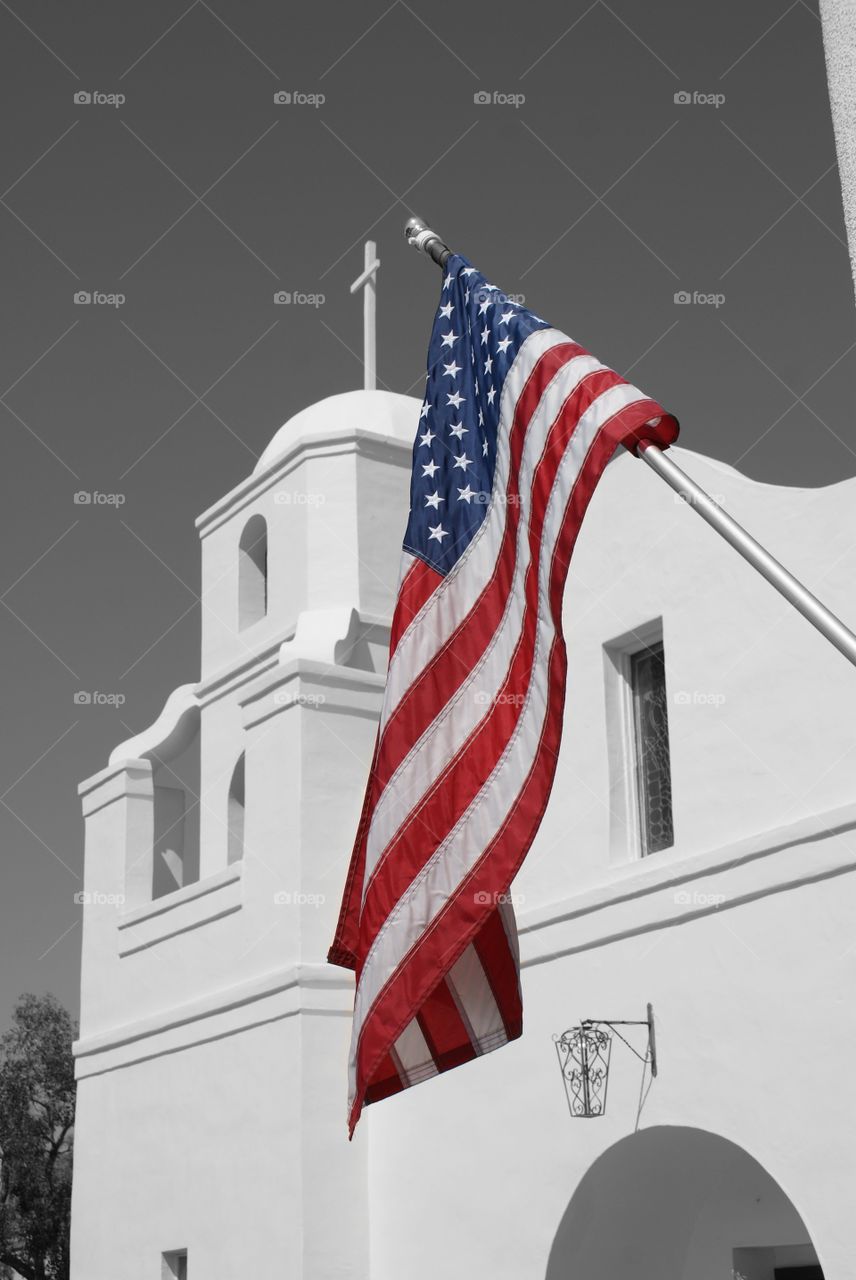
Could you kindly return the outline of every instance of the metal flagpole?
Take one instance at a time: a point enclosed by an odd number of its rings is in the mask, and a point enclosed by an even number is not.
[[[852,663],[856,666],[856,635],[782,565],[655,444],[642,441],[636,454],[668,484]],[[409,243],[424,252],[444,268],[452,252],[437,234],[420,219],[413,216],[406,224],[405,235]]]

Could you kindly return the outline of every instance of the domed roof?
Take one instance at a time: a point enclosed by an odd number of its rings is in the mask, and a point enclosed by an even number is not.
[[[300,411],[279,428],[257,462],[253,474],[259,474],[293,449],[296,443],[309,437],[324,437],[333,434],[352,434],[356,429],[393,437],[409,444],[414,440],[422,401],[410,396],[381,390],[354,390],[324,398]]]

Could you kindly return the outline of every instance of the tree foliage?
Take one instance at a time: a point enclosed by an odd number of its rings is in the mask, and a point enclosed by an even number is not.
[[[68,1280],[72,1153],[75,1095],[72,1043],[77,1031],[68,1013],[53,996],[23,995],[15,1006],[11,1028],[0,1040],[0,1276],[17,1273],[26,1280]]]

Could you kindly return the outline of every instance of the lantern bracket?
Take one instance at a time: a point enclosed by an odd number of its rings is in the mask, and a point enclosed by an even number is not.
[[[586,1019],[582,1021],[581,1026],[586,1027],[609,1026],[642,1063],[650,1063],[652,1078],[657,1078],[657,1060],[653,1008],[652,1003],[647,1003],[647,1016],[645,1020],[626,1020]],[[648,1026],[648,1039],[647,1050],[644,1055],[639,1052],[622,1033],[615,1029],[621,1026]]]

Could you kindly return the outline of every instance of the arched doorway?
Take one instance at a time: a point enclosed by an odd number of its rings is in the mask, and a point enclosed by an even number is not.
[[[656,1126],[623,1139],[598,1158],[581,1181],[561,1221],[550,1254],[545,1280],[731,1280],[823,1280],[817,1256],[801,1216],[784,1192],[760,1164],[739,1146],[708,1131],[674,1126]]]

